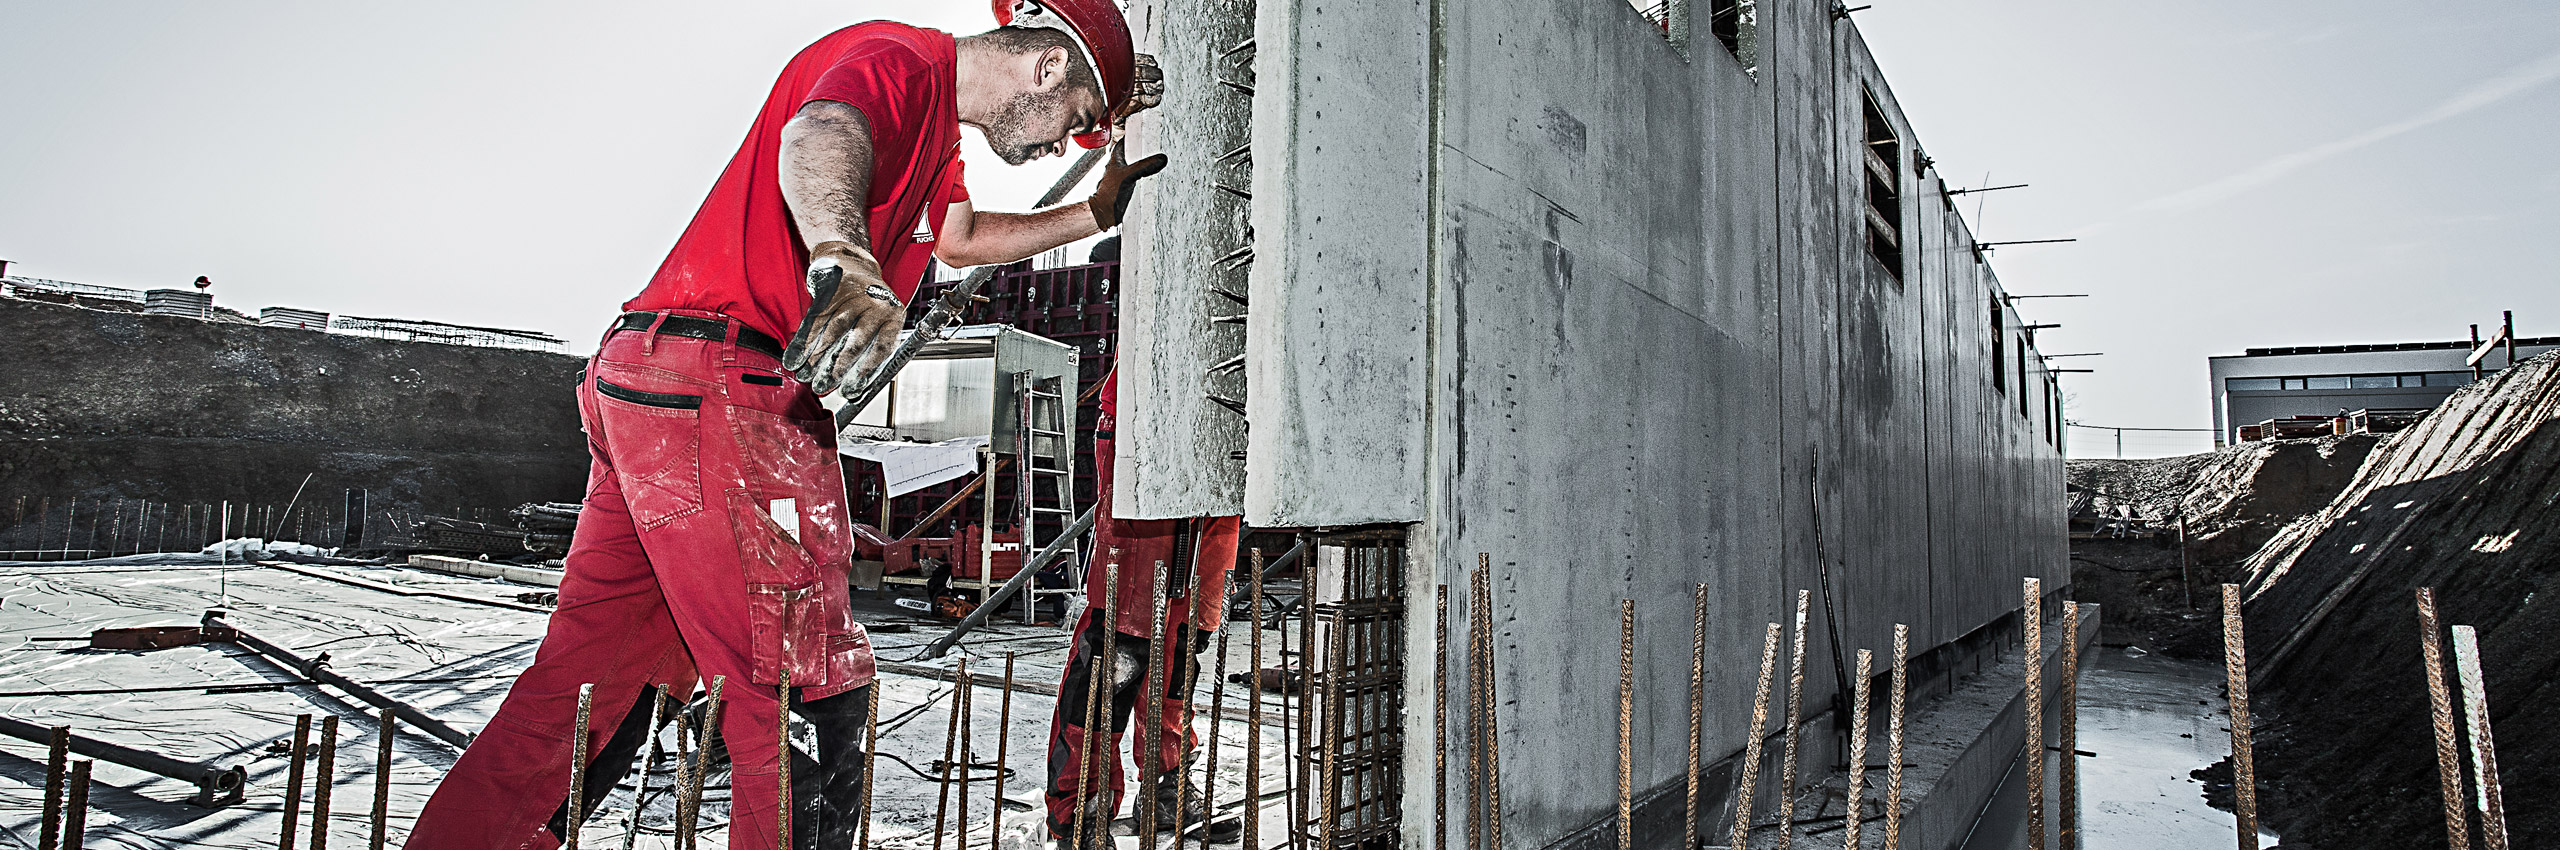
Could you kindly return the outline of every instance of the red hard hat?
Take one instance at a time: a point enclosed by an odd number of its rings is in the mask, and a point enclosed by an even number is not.
[[[1113,0],[992,0],[994,15],[999,26],[1060,29],[1071,36],[1098,77],[1104,101],[1105,128],[1073,137],[1084,148],[1100,148],[1110,142],[1111,132],[1109,125],[1133,94],[1136,62],[1133,40],[1125,19]]]

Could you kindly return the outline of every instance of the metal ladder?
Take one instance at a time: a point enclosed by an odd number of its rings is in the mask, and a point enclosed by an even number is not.
[[[1021,534],[1021,552],[1024,559],[1045,548],[1073,523],[1077,514],[1074,498],[1073,410],[1067,393],[1072,377],[1034,378],[1028,370],[1014,373],[1018,402],[1015,434],[1017,528]],[[1071,578],[1067,588],[1040,588],[1034,585],[1024,589],[1024,623],[1035,623],[1037,604],[1043,595],[1074,595],[1079,578]],[[1080,576],[1081,570],[1071,568],[1082,560],[1071,555],[1067,559],[1069,576]]]

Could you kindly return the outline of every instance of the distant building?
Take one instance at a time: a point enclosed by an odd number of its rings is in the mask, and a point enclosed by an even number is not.
[[[2259,426],[2272,421],[2330,420],[2344,412],[2371,411],[2386,421],[2394,412],[2430,410],[2474,378],[2473,368],[2465,364],[2473,345],[2462,341],[2406,343],[2253,348],[2241,355],[2209,357],[2211,396],[2216,448],[2260,437]],[[2560,337],[2514,339],[2514,358],[2519,361],[2560,347]],[[2479,363],[2483,375],[2504,369],[2511,362],[2503,345]]]

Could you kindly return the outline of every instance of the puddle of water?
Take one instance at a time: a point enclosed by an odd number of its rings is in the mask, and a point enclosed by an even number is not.
[[[2235,840],[2235,815],[2208,806],[2190,771],[2221,761],[2230,751],[2225,703],[2219,691],[2223,671],[2217,666],[2153,656],[2130,657],[2120,648],[2103,648],[2091,654],[2080,683],[2078,748],[2098,755],[2079,759],[2083,846],[2089,850],[2148,850],[2161,847],[2204,847],[2228,845]],[[2261,829],[2261,846],[2276,846],[2276,836]]]

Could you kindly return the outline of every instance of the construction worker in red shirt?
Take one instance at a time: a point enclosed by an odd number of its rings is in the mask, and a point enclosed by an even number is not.
[[[569,828],[571,758],[588,763],[578,812],[590,813],[627,771],[647,729],[655,685],[682,697],[717,679],[719,729],[732,765],[729,846],[777,847],[779,724],[786,684],[792,710],[814,729],[817,754],[792,753],[792,847],[849,848],[864,759],[858,739],[874,674],[872,646],[848,608],[849,519],[831,417],[818,400],[888,356],[931,255],[956,265],[1011,262],[1116,226],[1131,183],[1162,166],[1160,156],[1105,172],[1091,200],[1026,214],[976,213],[959,181],[960,124],[979,127],[996,154],[1011,165],[1109,142],[1118,121],[1161,100],[1161,75],[1133,50],[1127,24],[1111,0],[996,0],[997,30],[963,38],[886,21],[853,25],[804,48],[782,71],[745,141],[653,279],[609,328],[577,391],[594,462],[555,610],[534,661],[428,802],[406,844],[427,850],[557,847]],[[587,753],[572,752],[580,686],[593,685]]]
[[[1215,842],[1232,841],[1243,829],[1238,819],[1211,820],[1205,796],[1190,774],[1201,741],[1192,725],[1191,698],[1202,652],[1224,618],[1227,582],[1236,560],[1242,524],[1239,515],[1137,520],[1110,517],[1117,406],[1116,367],[1097,390],[1099,413],[1095,435],[1098,510],[1095,559],[1087,566],[1086,583],[1095,595],[1075,625],[1071,651],[1052,719],[1045,800],[1053,847],[1074,849],[1081,793],[1086,847],[1108,847],[1109,825],[1127,793],[1118,743],[1134,723],[1147,724],[1157,744],[1154,753],[1141,752],[1145,738],[1131,742],[1129,763],[1154,774],[1154,829],[1168,834],[1177,826]],[[1155,567],[1160,561],[1166,567],[1163,657],[1153,657]],[[1107,702],[1088,694],[1099,673],[1097,662],[1106,645],[1113,654]],[[1108,711],[1102,741],[1088,739],[1087,710]],[[1146,693],[1150,664],[1161,667],[1162,692]],[[1102,591],[1110,563],[1116,563],[1116,588]],[[1112,622],[1100,622],[1100,608],[1108,604]]]

